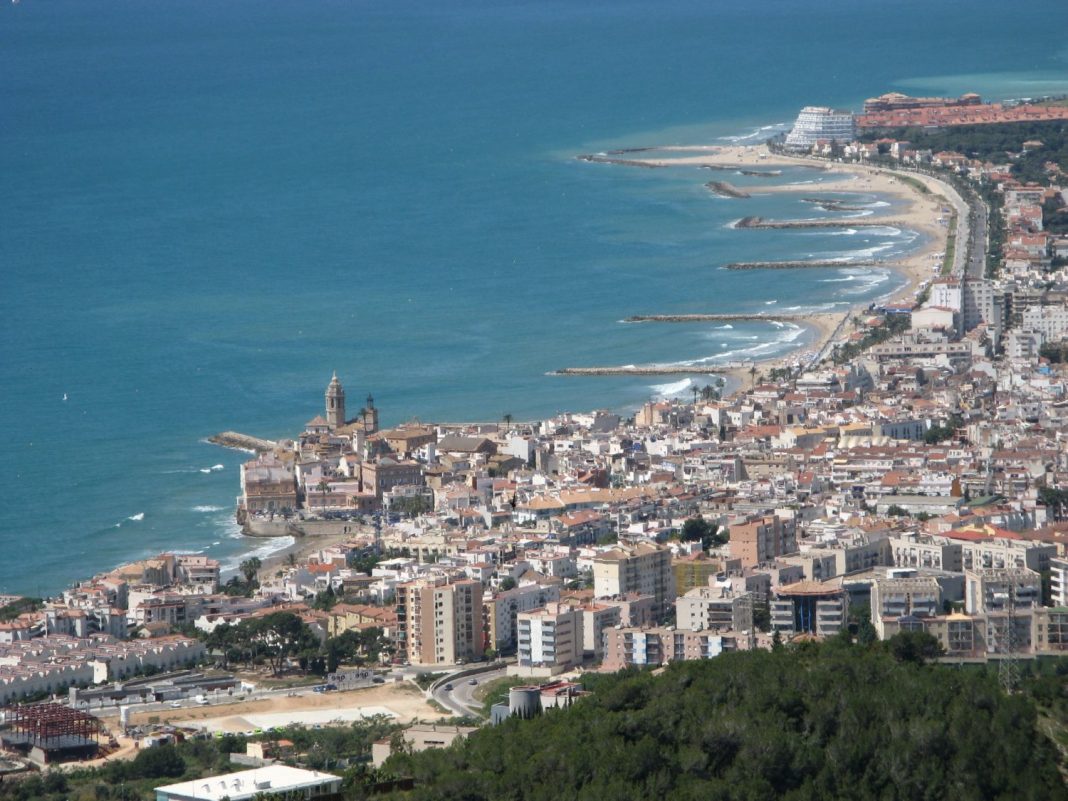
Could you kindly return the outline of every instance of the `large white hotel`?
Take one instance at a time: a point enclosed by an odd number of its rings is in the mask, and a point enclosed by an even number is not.
[[[855,136],[855,119],[852,112],[834,110],[827,107],[806,106],[802,109],[785,141],[786,150],[807,151],[820,140],[833,140],[842,144],[852,141]]]

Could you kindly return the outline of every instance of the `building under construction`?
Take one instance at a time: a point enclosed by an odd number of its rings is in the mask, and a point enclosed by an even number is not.
[[[102,725],[99,719],[91,715],[62,705],[49,703],[11,707],[5,710],[4,718],[7,726],[0,733],[0,746],[7,750],[17,752],[39,764],[93,758],[97,753]]]

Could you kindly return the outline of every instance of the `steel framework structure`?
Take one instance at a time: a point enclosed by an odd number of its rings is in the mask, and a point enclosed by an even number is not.
[[[58,704],[49,704],[17,706],[8,709],[6,719],[15,733],[25,736],[33,744],[48,747],[67,738],[98,742],[101,729],[101,721],[92,715]]]

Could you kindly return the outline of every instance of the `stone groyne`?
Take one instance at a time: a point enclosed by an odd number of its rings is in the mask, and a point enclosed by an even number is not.
[[[846,201],[834,199],[820,198],[801,198],[802,202],[813,204],[822,209],[828,211],[844,211],[857,212],[867,210],[867,207],[848,204]]]
[[[208,438],[209,442],[223,447],[260,453],[270,452],[277,447],[277,443],[273,441],[248,435],[233,431],[224,431]]]
[[[888,219],[873,220],[869,219],[865,220],[824,220],[820,219],[776,221],[750,215],[737,221],[731,226],[737,229],[811,229],[834,228],[883,227],[894,227],[904,225],[900,221]]]
[[[859,262],[837,261],[800,260],[802,261],[769,261],[735,262],[725,265],[725,269],[738,271],[757,270],[825,269],[858,268],[871,268],[885,265],[876,261]]]
[[[647,162],[629,159],[617,158],[592,154],[583,154],[575,157],[579,160],[594,163],[611,164],[646,168],[653,169],[663,168],[668,165],[651,163]]]
[[[715,181],[705,183],[705,187],[715,194],[722,197],[742,199],[751,198],[750,194],[738,188],[727,182]]]
[[[729,322],[740,321],[791,322],[802,322],[809,318],[803,315],[783,314],[773,314],[715,313],[707,314],[676,314],[654,315],[636,315],[625,318],[622,322],[629,323],[660,322],[680,323],[695,322]]]
[[[701,374],[726,374],[730,368],[723,366],[707,367],[685,366],[620,366],[618,367],[581,367],[563,368],[549,374],[559,376],[610,376],[623,375],[646,376],[671,376]]]

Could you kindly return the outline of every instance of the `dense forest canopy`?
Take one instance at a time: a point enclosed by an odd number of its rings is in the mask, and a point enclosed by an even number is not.
[[[395,775],[411,775],[417,782],[412,799],[533,801],[655,799],[833,801],[918,801],[924,799],[1003,799],[1045,801],[1068,798],[1058,770],[1056,746],[1036,729],[1036,706],[1026,694],[1006,696],[989,673],[923,663],[923,643],[903,642],[866,648],[842,643],[723,655],[713,660],[671,664],[660,676],[630,671],[587,681],[594,694],[568,710],[554,711],[532,721],[515,720],[474,733],[465,743],[447,750],[395,756],[384,766]],[[1063,676],[1045,685],[1051,702],[1063,703]]]

